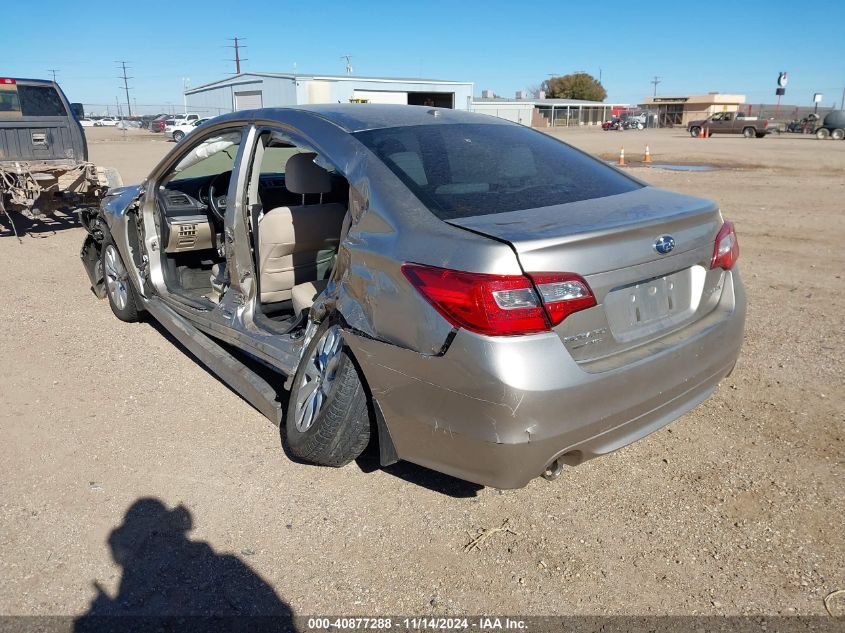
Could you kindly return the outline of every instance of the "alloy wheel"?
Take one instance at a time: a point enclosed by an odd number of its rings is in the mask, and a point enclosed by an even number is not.
[[[123,264],[115,246],[112,244],[108,244],[105,249],[103,268],[105,278],[108,291],[116,307],[120,310],[124,310],[128,303],[127,272]]]
[[[296,414],[295,427],[300,432],[305,432],[313,425],[330,394],[336,377],[338,365],[340,361],[343,342],[342,334],[338,326],[331,326],[322,336],[305,362],[303,379],[296,394]]]

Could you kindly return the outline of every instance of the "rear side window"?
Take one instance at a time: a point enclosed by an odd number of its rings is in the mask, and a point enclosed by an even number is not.
[[[614,195],[638,189],[641,185],[598,161],[545,134],[520,126],[489,124],[447,124],[378,129],[355,133],[356,137],[379,157],[436,216],[445,220],[537,208]]]
[[[22,116],[42,116],[46,117],[63,116],[67,116],[67,112],[63,103],[56,89],[51,86],[34,86],[18,85],[18,94]]]
[[[0,117],[7,117],[14,116],[19,117],[21,113],[20,101],[18,95],[17,86],[13,85],[0,85]]]

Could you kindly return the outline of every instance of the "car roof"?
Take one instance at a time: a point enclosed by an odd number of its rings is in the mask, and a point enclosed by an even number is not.
[[[382,104],[317,104],[282,108],[266,108],[223,115],[222,119],[255,119],[274,120],[282,123],[286,122],[286,113],[296,111],[311,114],[331,122],[349,133],[381,128],[414,126],[432,124],[489,124],[516,125],[500,118],[453,109],[421,106]]]

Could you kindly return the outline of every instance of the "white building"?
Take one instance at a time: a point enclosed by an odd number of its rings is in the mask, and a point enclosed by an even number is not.
[[[361,102],[424,105],[467,110],[472,100],[473,84],[468,82],[420,79],[385,78],[373,77],[263,73],[252,72],[239,74],[184,91],[188,111],[213,116],[238,110],[323,103],[338,103]]]
[[[491,96],[490,91],[484,91],[483,96],[472,100],[471,109],[475,112],[495,116],[533,127],[579,126],[588,125],[598,125],[610,118],[612,106],[603,102],[567,99],[537,99],[529,97],[523,92],[518,92],[516,98],[512,99]]]

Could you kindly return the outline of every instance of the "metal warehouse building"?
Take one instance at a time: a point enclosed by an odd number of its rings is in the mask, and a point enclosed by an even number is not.
[[[420,79],[383,78],[373,77],[261,73],[243,73],[184,91],[188,111],[213,116],[238,110],[322,103],[339,103],[360,102],[423,105],[468,110],[472,99],[473,83],[467,82]]]

